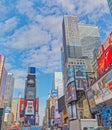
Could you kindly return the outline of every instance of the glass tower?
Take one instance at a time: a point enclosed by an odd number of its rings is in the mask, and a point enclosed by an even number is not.
[[[101,46],[101,43],[99,34],[98,27],[96,26],[81,24],[79,24],[78,27],[79,29],[80,41],[82,49],[82,56],[87,57],[92,60],[95,60],[96,56],[97,49]]]
[[[73,16],[64,16],[62,25],[63,39],[63,45],[64,57],[64,61],[66,62],[68,58],[78,58],[82,56],[81,49],[81,45],[79,39],[79,33],[78,26],[77,17]]]

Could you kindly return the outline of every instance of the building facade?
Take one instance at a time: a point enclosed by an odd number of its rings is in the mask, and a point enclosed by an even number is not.
[[[64,58],[63,56],[64,60],[64,63],[66,63],[68,58],[73,58],[80,57],[82,56],[81,51],[81,46],[79,38],[79,33],[78,26],[77,17],[71,16],[64,16],[62,25],[63,39],[63,44]]]
[[[94,60],[96,57],[96,53],[98,49],[101,45],[100,37],[99,33],[98,28],[97,26],[88,25],[84,24],[79,24],[78,27],[79,29],[80,41],[82,49],[82,55],[83,57],[87,57],[92,60]]]
[[[62,95],[63,97],[64,92],[63,83],[63,79],[62,72],[55,72],[54,75],[53,81],[53,85],[52,92],[53,96],[58,96],[59,99]]]
[[[12,73],[8,73],[7,76],[6,84],[4,98],[4,107],[11,107],[11,103],[13,95],[14,85],[14,77]]]
[[[112,0],[107,0],[108,2],[108,3],[110,10],[111,15],[112,13]]]
[[[1,87],[5,86],[3,84],[3,75],[5,67],[4,69],[4,67],[5,57],[2,55],[0,55],[0,107],[4,106],[3,105],[3,95],[4,95],[2,91],[4,90],[2,90],[3,88]]]

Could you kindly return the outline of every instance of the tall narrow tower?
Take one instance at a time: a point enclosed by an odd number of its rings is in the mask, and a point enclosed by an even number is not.
[[[24,124],[27,125],[35,125],[36,108],[36,68],[34,67],[29,67],[28,69],[28,73],[26,82],[25,91],[25,117]]]

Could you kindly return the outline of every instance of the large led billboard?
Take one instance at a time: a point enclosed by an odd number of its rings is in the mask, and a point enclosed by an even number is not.
[[[83,90],[87,88],[87,82],[86,75],[86,71],[85,66],[81,65],[75,65],[74,68],[75,73],[75,77],[76,89],[79,90]]]
[[[35,99],[35,88],[33,87],[27,87],[26,90],[26,99]]]
[[[67,103],[70,103],[72,101],[77,100],[76,93],[75,82],[71,82],[68,86],[67,93]]]
[[[107,73],[93,85],[91,87],[94,95],[95,103],[98,104],[99,104],[112,98],[112,90],[110,88],[112,85],[112,70]]]
[[[98,66],[98,72],[100,75],[101,77],[102,73],[103,75],[105,71],[107,71],[112,64],[112,31],[109,36],[105,41],[101,47],[100,48],[98,52],[97,60]]]
[[[25,115],[34,115],[34,101],[28,101],[27,99],[25,109]]]
[[[85,66],[81,65],[76,65],[68,67],[67,71],[66,75],[67,73],[67,78],[66,87],[68,87],[70,83],[75,81],[75,86],[77,90],[83,90],[87,88],[87,82],[86,75],[86,71]]]

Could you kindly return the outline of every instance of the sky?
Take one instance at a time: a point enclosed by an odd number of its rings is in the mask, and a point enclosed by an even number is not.
[[[5,65],[8,72],[12,72],[15,78],[14,93],[14,97],[17,97],[20,92],[23,98],[24,92],[25,82],[27,75],[29,65],[36,67],[37,83],[37,95],[40,101],[39,105],[40,113],[41,120],[44,114],[44,109],[46,104],[46,100],[50,91],[52,87],[53,73],[61,70],[61,54],[60,49],[62,45],[62,21],[64,15],[70,15],[77,16],[79,23],[83,23],[91,25],[95,25],[98,26],[101,39],[101,43],[105,40],[109,33],[112,29],[112,17],[110,14],[109,8],[106,0],[99,0],[95,1],[91,0],[0,0],[0,54],[5,55]]]

